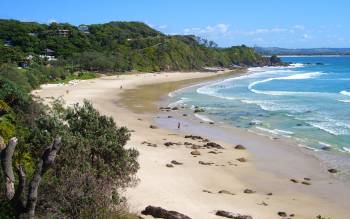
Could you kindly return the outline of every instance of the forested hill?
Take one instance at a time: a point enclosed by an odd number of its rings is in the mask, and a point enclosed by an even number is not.
[[[44,54],[56,57],[55,65],[65,66],[70,65],[73,70],[112,71],[159,71],[182,70],[200,69],[207,66],[213,66],[230,67],[234,65],[249,66],[255,66],[276,64],[258,54],[254,50],[243,45],[226,48],[218,48],[214,42],[201,39],[192,35],[166,35],[140,22],[112,22],[101,24],[75,26],[65,23],[40,24],[33,22],[22,22],[14,20],[0,20],[0,63],[13,63],[17,64],[24,63],[28,64],[28,55],[32,55],[30,62],[34,60],[41,63],[48,61],[38,57]]]
[[[350,48],[309,48],[291,49],[275,47],[254,47],[255,51],[264,55],[310,55],[308,56],[317,55],[350,55]]]

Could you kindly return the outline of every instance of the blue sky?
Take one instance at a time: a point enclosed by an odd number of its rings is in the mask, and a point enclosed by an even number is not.
[[[221,46],[229,46],[239,44],[266,46],[275,46],[291,48],[328,47],[350,47],[350,0],[243,0],[108,0],[6,0],[2,0],[0,4],[0,18],[48,23],[52,21],[63,22],[68,22],[76,25],[83,24],[102,23],[112,21],[142,21],[167,34],[195,34],[214,41]]]

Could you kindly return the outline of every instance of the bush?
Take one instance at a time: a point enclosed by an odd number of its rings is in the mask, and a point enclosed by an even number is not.
[[[55,104],[51,112],[47,115],[41,116],[37,121],[36,126],[30,137],[31,141],[31,149],[33,156],[44,148],[37,148],[37,145],[47,145],[54,135],[62,135],[62,145],[60,153],[56,160],[52,171],[46,176],[42,186],[38,209],[40,214],[48,217],[69,218],[102,218],[111,213],[111,209],[121,209],[124,203],[124,199],[120,193],[122,189],[135,183],[135,174],[139,167],[137,160],[138,152],[133,149],[126,149],[125,145],[130,136],[129,131],[124,127],[117,127],[113,119],[102,115],[94,109],[91,103],[85,101],[82,106],[76,105],[71,108],[65,109],[58,103]]]

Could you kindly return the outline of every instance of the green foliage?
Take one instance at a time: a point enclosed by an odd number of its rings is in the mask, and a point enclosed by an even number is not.
[[[82,106],[76,105],[71,108],[65,109],[57,102],[49,113],[38,118],[36,123],[29,138],[30,142],[30,150],[33,157],[39,155],[44,150],[44,146],[48,145],[54,136],[58,135],[63,136],[61,149],[52,171],[46,176],[41,188],[42,196],[39,203],[45,203],[45,205],[38,205],[41,214],[55,215],[60,218],[90,218],[101,217],[110,213],[109,207],[112,205],[118,206],[122,204],[124,200],[119,194],[119,190],[133,183],[135,174],[139,167],[137,161],[138,152],[133,149],[126,149],[125,145],[130,136],[129,131],[124,127],[117,127],[113,119],[102,115],[94,109],[91,103],[85,101]]]
[[[243,45],[224,49],[218,48],[216,43],[190,35],[180,36],[182,35],[169,36],[161,33],[140,22],[113,22],[101,24],[88,25],[89,33],[80,31],[78,27],[68,24],[51,23],[50,25],[46,25],[35,23],[29,23],[10,20],[0,20],[0,39],[4,42],[9,41],[13,44],[8,47],[4,46],[0,49],[8,51],[0,54],[0,63],[18,63],[24,60],[25,55],[32,54],[41,55],[46,48],[54,50],[55,56],[60,59],[53,64],[64,66],[70,65],[75,70],[106,71],[115,71],[120,72],[133,70],[142,71],[160,71],[200,69],[206,66],[216,66],[229,67],[233,65],[251,65],[256,66],[269,64],[269,59],[263,57],[257,54],[251,49]],[[66,30],[70,32],[65,37],[59,34],[59,30]],[[34,62],[41,63],[46,61],[35,58]]]
[[[28,104],[29,98],[29,97],[23,88],[20,87],[7,79],[2,79],[0,76],[0,100],[1,100],[6,103],[9,107],[20,110],[22,108],[27,104]]]

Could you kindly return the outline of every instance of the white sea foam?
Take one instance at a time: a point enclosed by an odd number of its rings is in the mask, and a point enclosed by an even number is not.
[[[308,73],[296,74],[288,76],[283,77],[279,77],[269,78],[262,80],[253,82],[248,85],[248,89],[253,92],[259,94],[272,95],[276,96],[285,95],[317,95],[321,93],[317,92],[301,92],[281,91],[264,91],[253,89],[253,87],[259,84],[265,83],[276,80],[303,80],[318,77],[324,74],[325,73],[317,72],[310,72]]]
[[[338,100],[339,102],[350,103],[350,100]]]
[[[318,143],[323,146],[330,147],[332,147],[332,145],[321,141],[318,142]]]
[[[338,122],[332,121],[334,122],[328,121],[321,121],[317,122],[306,122],[310,125],[314,127],[319,129],[336,136],[343,135],[349,135],[350,133],[350,131],[348,125],[344,123]]]
[[[350,92],[345,90],[344,90],[339,93],[346,96],[350,96]]]
[[[212,122],[214,121],[210,119],[206,116],[201,114],[194,114],[194,116],[203,121],[208,122]]]
[[[177,101],[169,104],[168,107],[173,107],[181,105],[185,103],[186,102],[190,101],[190,99],[189,98],[181,97],[183,98],[179,98],[181,99]]]
[[[183,88],[181,88],[172,92],[168,93],[169,98],[170,97],[174,97],[176,94],[188,89],[193,87],[202,86],[207,84],[211,82],[203,82],[203,83],[191,85]]]
[[[343,150],[346,152],[350,153],[350,148],[346,147],[343,147]]]
[[[282,135],[287,137],[287,136],[295,134],[293,132],[279,129],[269,129],[257,126],[256,128],[262,131],[268,132],[276,135]]]
[[[243,79],[245,79],[258,78],[262,76],[273,75],[283,73],[283,74],[288,73],[295,73],[295,71],[290,70],[286,69],[284,70],[279,69],[275,70],[269,70],[270,67],[255,67],[253,68],[249,68],[249,71],[253,73],[250,74],[242,75],[238,77],[229,78],[224,80],[215,82],[213,83],[208,83],[208,82],[201,84],[205,86],[200,87],[196,90],[197,92],[198,93],[207,95],[231,100],[236,98],[226,96],[222,95],[217,92],[222,89],[226,89],[230,87],[235,86],[236,85],[230,82],[242,80]]]

